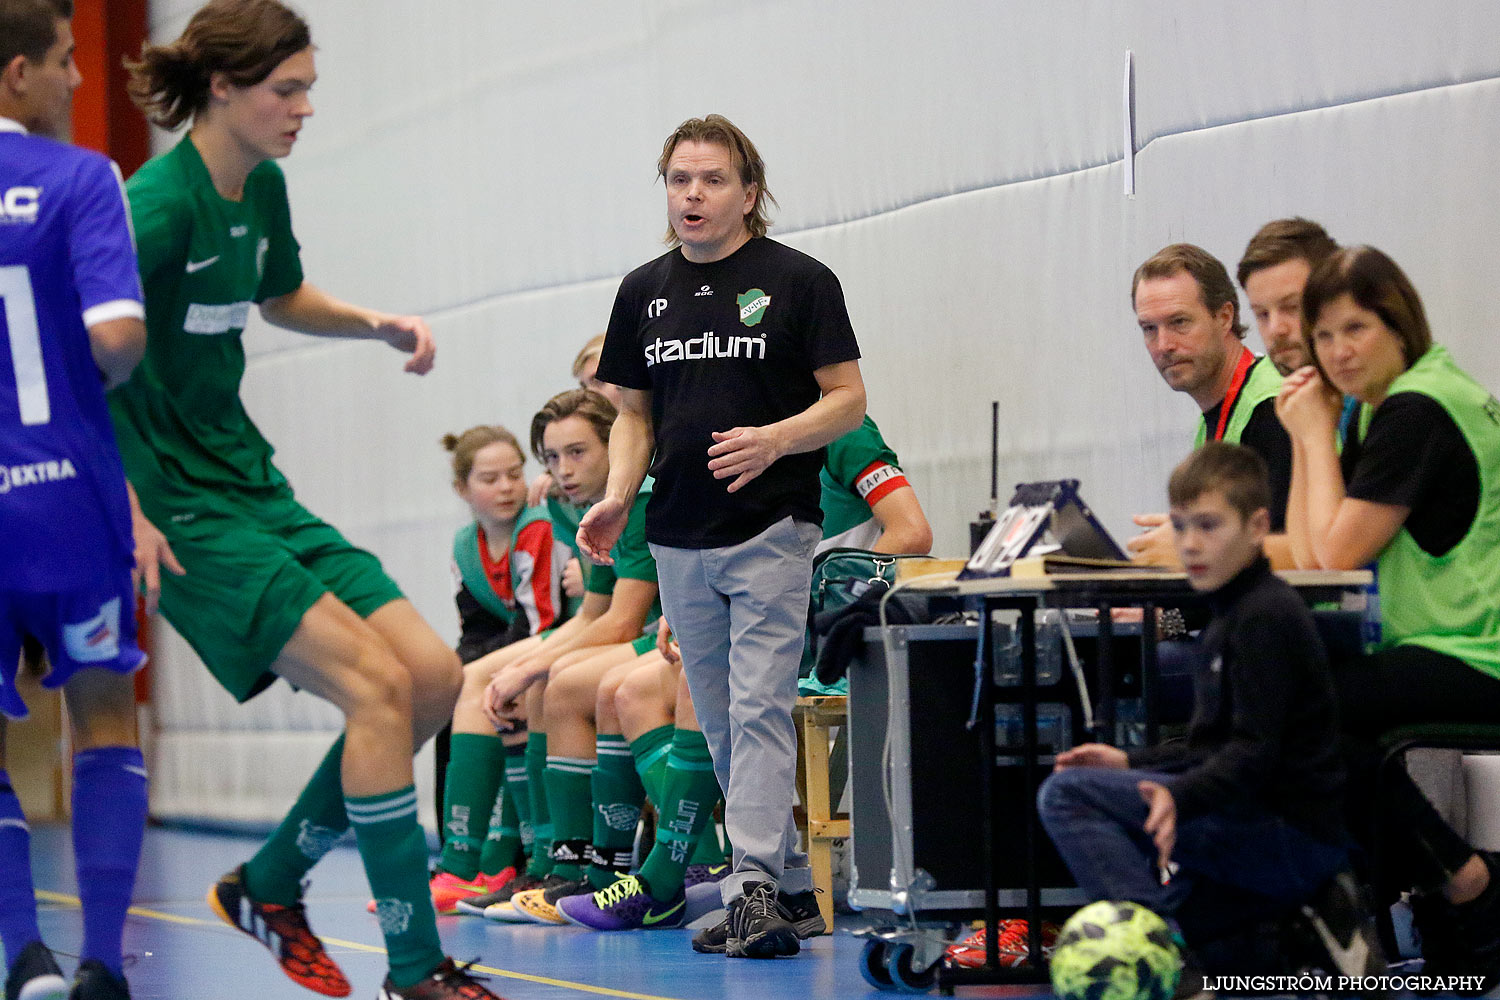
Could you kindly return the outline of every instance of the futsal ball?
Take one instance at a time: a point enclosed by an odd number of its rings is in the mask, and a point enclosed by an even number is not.
[[[1079,909],[1063,926],[1050,961],[1051,982],[1058,1000],[1170,1000],[1175,991],[1181,968],[1181,957],[1169,927],[1157,914],[1133,902],[1099,901]]]

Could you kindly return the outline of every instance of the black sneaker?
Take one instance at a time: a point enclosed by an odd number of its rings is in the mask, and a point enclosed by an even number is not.
[[[730,903],[727,916],[728,931],[725,954],[730,957],[765,958],[796,955],[801,950],[795,927],[781,915],[773,882],[746,883],[743,889],[744,894]]]
[[[20,950],[11,964],[5,986],[5,1000],[61,1000],[66,994],[67,984],[51,952],[41,941],[37,940],[30,943]]]
[[[90,959],[81,963],[76,973],[72,989],[68,996],[70,1000],[130,1000],[130,992],[125,979],[115,976],[101,961]]]
[[[715,924],[700,930],[693,938],[691,944],[695,952],[707,954],[722,954],[726,952],[729,933],[729,919],[727,915],[724,919]]]
[[[826,933],[827,927],[817,903],[817,889],[797,893],[777,892],[777,909],[782,918],[792,924],[797,937],[804,940]],[[699,931],[692,940],[692,947],[696,952],[708,954],[724,954],[727,948],[728,934],[728,916],[723,920]]]
[[[1435,976],[1481,976],[1483,985],[1472,992],[1484,992],[1500,982],[1500,856],[1493,852],[1479,852],[1490,872],[1490,880],[1485,890],[1475,899],[1463,904],[1450,904],[1438,892],[1413,896],[1413,916],[1421,935],[1424,960],[1423,974]]]
[[[1388,966],[1371,909],[1367,906],[1361,887],[1350,871],[1342,871],[1329,880],[1301,910],[1302,916],[1311,928],[1326,957],[1321,963],[1326,972],[1349,978],[1379,977],[1388,972]]]
[[[827,930],[827,924],[823,917],[817,901],[817,889],[813,889],[798,893],[777,892],[777,906],[781,917],[793,925],[798,938],[804,940],[824,934]]]

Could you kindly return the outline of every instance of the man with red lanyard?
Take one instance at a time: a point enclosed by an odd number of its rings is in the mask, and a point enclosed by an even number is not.
[[[1210,440],[1241,444],[1261,454],[1270,472],[1272,534],[1266,541],[1266,551],[1274,567],[1289,567],[1291,561],[1284,534],[1285,511],[1291,471],[1291,442],[1273,412],[1282,377],[1269,358],[1255,355],[1241,342],[1247,328],[1240,322],[1238,294],[1223,263],[1202,249],[1190,244],[1172,244],[1157,252],[1136,270],[1132,284],[1132,297],[1138,323],[1153,363],[1171,389],[1190,394],[1202,412],[1193,447]],[[1133,520],[1147,530],[1126,543],[1132,558],[1148,564],[1178,566],[1165,514],[1141,514]]]

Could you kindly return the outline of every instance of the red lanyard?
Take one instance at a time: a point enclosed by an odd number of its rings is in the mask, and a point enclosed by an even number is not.
[[[1237,398],[1256,359],[1255,355],[1247,348],[1243,348],[1236,367],[1233,378],[1222,404],[1216,430],[1212,440],[1217,441],[1222,440],[1230,413]]]

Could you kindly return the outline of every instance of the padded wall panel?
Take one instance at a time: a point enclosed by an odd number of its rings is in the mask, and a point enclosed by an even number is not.
[[[898,450],[934,524],[939,554],[957,554],[988,491],[989,400],[1002,400],[1001,494],[1023,479],[1075,475],[1111,530],[1126,535],[1132,511],[1160,508],[1163,478],[1190,438],[1195,409],[1151,370],[1128,304],[1131,270],[1163,243],[1190,239],[1234,264],[1253,229],[1267,219],[1298,212],[1323,221],[1338,239],[1379,244],[1410,270],[1438,335],[1486,385],[1500,386],[1486,293],[1500,285],[1500,210],[1490,177],[1500,153],[1500,6],[1475,1],[1422,8],[1396,3],[964,3],[938,4],[661,1],[626,4],[305,3],[319,49],[316,110],[286,167],[310,280],[354,302],[426,313],[439,337],[438,369],[422,380],[400,373],[401,357],[379,345],[322,341],[255,327],[245,397],[302,500],[379,556],[442,636],[455,636],[447,546],[465,512],[451,492],[439,435],[480,422],[503,422],[524,438],[531,413],[567,381],[567,364],[582,341],[602,328],[620,275],[661,251],[662,193],[652,174],[662,138],[680,119],[718,109],[742,124],[762,149],[781,208],[772,234],[827,261],[841,277],[864,351],[871,411]],[[167,644],[157,658],[161,720],[172,728],[295,730],[337,726],[337,712],[273,692],[244,709],[231,706],[182,646]],[[1121,89],[1124,50],[1136,51],[1137,195],[1123,196]],[[152,12],[157,38],[175,34],[195,5],[171,0]]]

